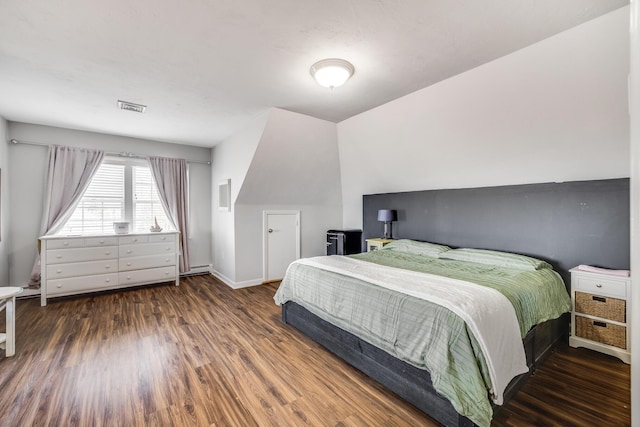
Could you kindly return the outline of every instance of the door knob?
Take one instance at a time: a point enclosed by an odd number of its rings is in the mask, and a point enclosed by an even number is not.
[[[268,233],[272,233],[274,230],[271,228],[269,228],[268,231]]]

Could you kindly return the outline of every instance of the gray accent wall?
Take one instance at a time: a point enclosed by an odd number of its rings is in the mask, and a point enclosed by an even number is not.
[[[364,238],[380,237],[383,225],[377,219],[377,209],[398,209],[398,221],[393,224],[393,237],[414,239],[439,243],[455,247],[468,247],[500,250],[528,255],[550,262],[561,274],[568,284],[568,270],[580,264],[585,264],[614,269],[630,269],[630,225],[629,178],[617,179],[443,190],[435,190],[369,195],[363,196],[363,208]]]

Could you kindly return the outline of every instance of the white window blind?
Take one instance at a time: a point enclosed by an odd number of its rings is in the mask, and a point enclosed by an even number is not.
[[[71,217],[62,229],[59,234],[82,235],[113,233],[113,222],[123,220],[125,209],[125,196],[124,192],[125,170],[125,165],[109,164],[103,163],[94,176],[89,186]]]
[[[150,227],[155,224],[156,219],[159,226],[166,230],[172,228],[163,208],[157,192],[157,188],[149,167],[147,166],[133,166],[133,220],[135,232],[148,232]]]
[[[173,229],[164,211],[148,164],[144,160],[111,158],[105,160],[94,176],[88,188],[71,217],[58,234],[67,235],[81,235],[110,234],[114,233],[113,222],[126,221],[131,223],[130,232],[148,232],[157,219],[158,225],[165,230]]]

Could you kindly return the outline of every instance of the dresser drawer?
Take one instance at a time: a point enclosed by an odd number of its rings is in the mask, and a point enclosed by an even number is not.
[[[89,292],[95,290],[107,289],[118,286],[118,273],[109,273],[111,274],[106,274],[83,277],[76,277],[63,279],[47,280],[47,285],[46,290],[48,296],[52,296],[73,293]]]
[[[68,264],[58,264],[48,265],[46,269],[47,279],[57,279],[70,277],[96,275],[97,274],[104,274],[118,271],[117,259],[111,259],[111,260],[80,262]]]
[[[576,335],[583,338],[624,349],[626,349],[626,327],[602,321],[595,320],[575,315],[576,324],[575,327]]]
[[[48,250],[46,256],[47,265],[54,264],[77,262],[99,260],[114,259],[118,258],[118,246],[110,246],[108,247],[78,248],[70,249],[60,249]]]
[[[626,322],[626,301],[624,300],[596,295],[580,292],[575,292],[575,312],[624,323]]]
[[[119,271],[127,271],[140,269],[144,269],[167,266],[175,266],[176,262],[176,257],[174,253],[164,255],[157,255],[141,257],[133,257],[121,259],[119,261]]]
[[[114,246],[118,245],[118,238],[114,236],[115,237],[93,237],[84,239],[85,243],[85,247],[95,247]]]
[[[176,277],[175,265],[171,267],[151,268],[151,269],[122,272],[119,273],[119,283],[123,286],[130,284],[140,283],[165,280],[168,281],[174,281]]]
[[[175,242],[175,234],[157,234],[153,235],[149,235],[147,240],[151,243],[171,242]]]
[[[574,285],[575,290],[579,290],[587,293],[623,299],[626,299],[626,285],[624,281],[620,281],[601,279],[595,277],[577,276],[574,281]]]
[[[84,238],[69,238],[67,239],[53,239],[47,240],[47,249],[51,250],[52,249],[76,248],[84,247]]]
[[[148,236],[144,235],[133,235],[131,236],[125,236],[119,237],[119,245],[131,245],[143,243],[148,243]]]
[[[119,257],[123,258],[163,254],[175,254],[175,242],[169,243],[151,243],[143,245],[121,245],[119,248]]]

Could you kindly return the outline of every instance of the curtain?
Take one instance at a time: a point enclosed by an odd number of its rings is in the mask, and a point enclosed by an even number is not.
[[[187,164],[186,160],[182,159],[155,157],[148,158],[152,173],[158,189],[158,194],[169,220],[173,223],[174,228],[180,232],[179,243],[179,249],[181,256],[179,262],[179,271],[183,273],[190,270],[188,243],[188,191]]]
[[[44,193],[43,213],[40,232],[40,236],[54,234],[61,229],[73,213],[77,205],[90,183],[93,176],[98,169],[104,157],[104,151],[81,148],[76,148],[53,145],[48,148],[48,167]],[[41,275],[40,255],[38,254],[32,270],[29,288],[39,288]]]

